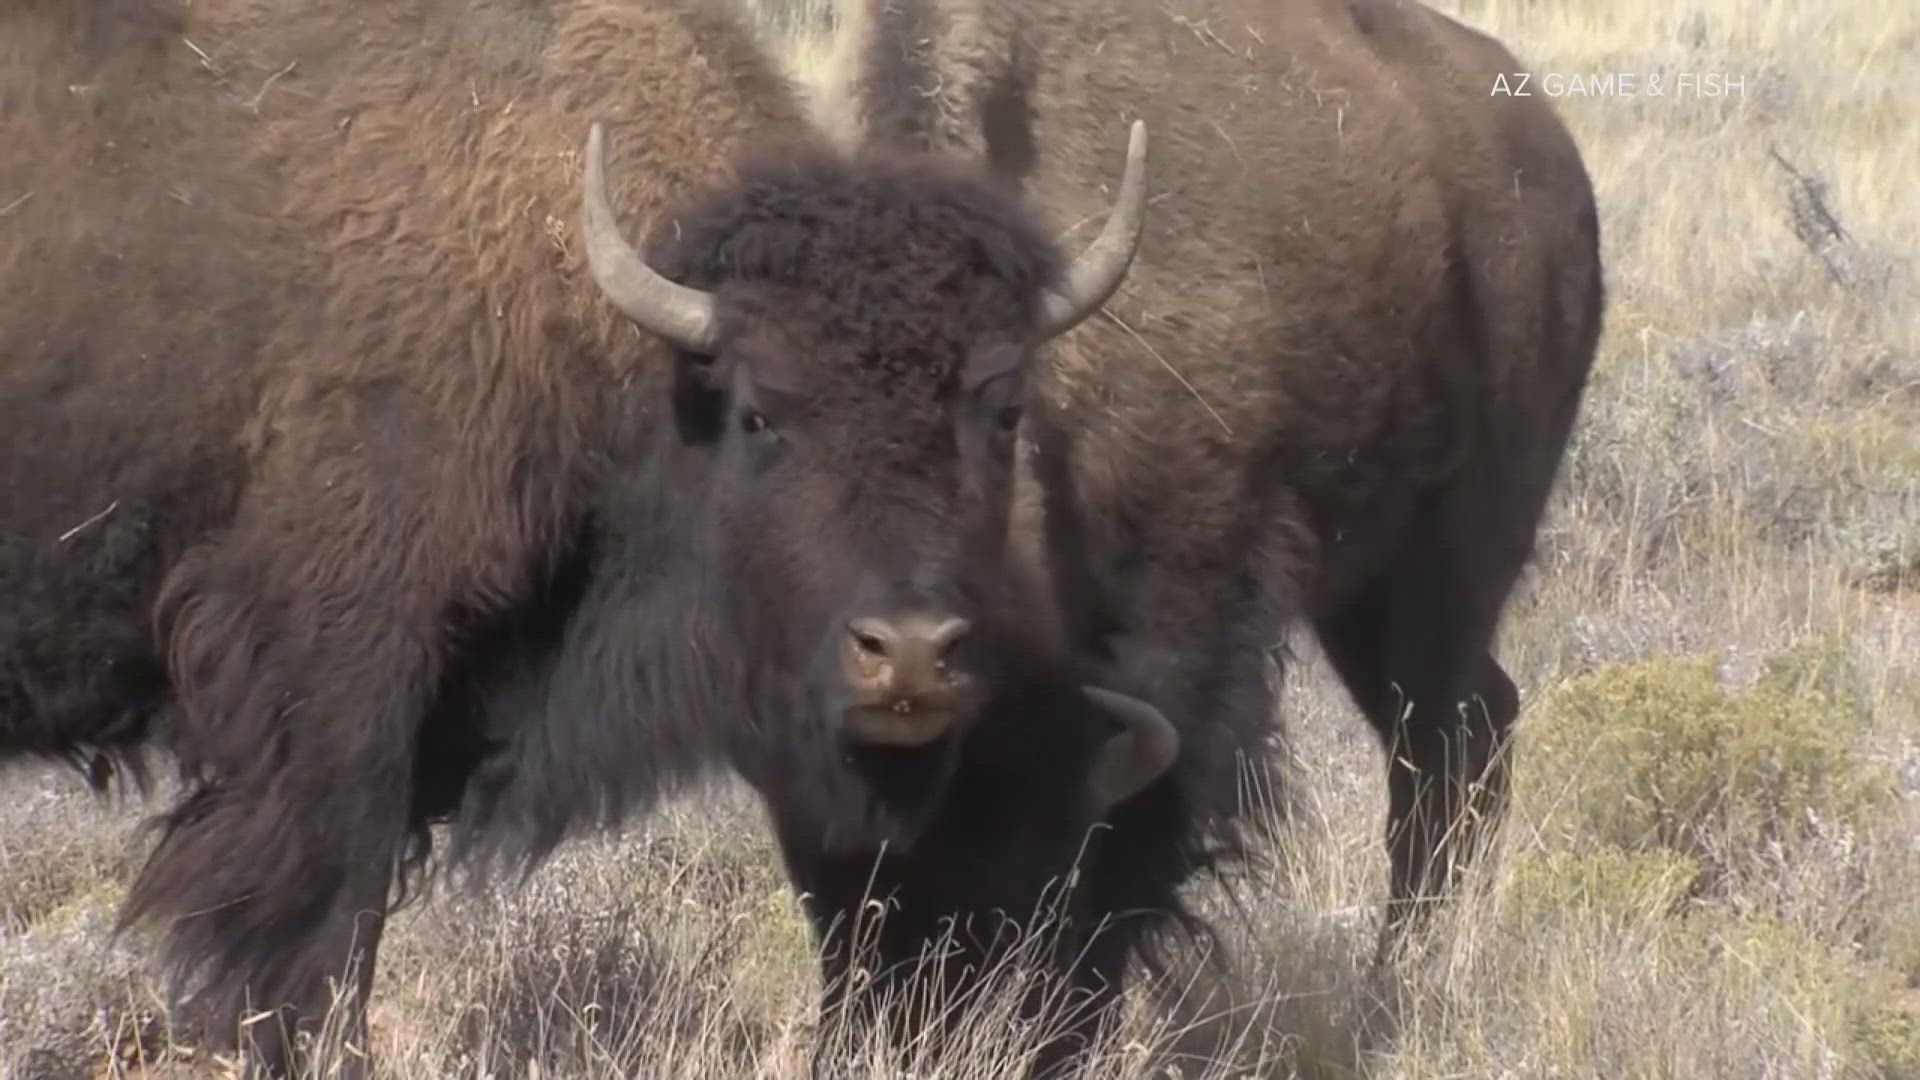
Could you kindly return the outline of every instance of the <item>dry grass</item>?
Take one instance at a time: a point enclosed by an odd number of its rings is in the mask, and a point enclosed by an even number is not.
[[[1208,895],[1232,959],[1137,995],[1100,1075],[1300,1075],[1322,1077],[1920,1077],[1920,479],[1920,224],[1911,190],[1920,170],[1920,10],[1901,0],[1689,0],[1667,5],[1558,0],[1467,1],[1460,15],[1510,41],[1536,73],[1737,76],[1743,96],[1562,97],[1599,185],[1614,303],[1601,369],[1536,572],[1512,614],[1502,648],[1526,696],[1516,809],[1493,866],[1451,912],[1425,954],[1376,985],[1364,968],[1383,884],[1381,767],[1369,738],[1310,646],[1287,685],[1304,808],[1269,863],[1243,875],[1235,897]],[[815,995],[809,943],[750,801],[724,789],[650,821],[637,835],[575,846],[522,892],[484,900],[438,896],[400,918],[382,960],[376,1046],[395,1076],[803,1076]],[[127,871],[128,811],[92,806],[67,777],[17,774],[0,805],[0,1076],[190,1076],[220,1071],[170,1033],[138,955],[107,947],[100,931]],[[925,1076],[1002,1076],[1017,1066],[1022,1034],[986,1021],[967,1056],[928,1065]],[[1355,1036],[1378,996],[1398,1020],[1397,1038],[1364,1048]],[[813,1],[787,28],[818,27],[822,5]]]

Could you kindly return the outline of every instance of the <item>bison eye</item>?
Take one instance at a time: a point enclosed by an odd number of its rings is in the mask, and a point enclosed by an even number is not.
[[[1017,404],[1003,407],[995,413],[994,420],[997,427],[1006,432],[1011,432],[1017,428],[1022,417],[1022,408]]]
[[[742,411],[739,415],[739,423],[742,431],[749,434],[757,434],[766,431],[769,425],[764,416],[757,411],[749,409]]]

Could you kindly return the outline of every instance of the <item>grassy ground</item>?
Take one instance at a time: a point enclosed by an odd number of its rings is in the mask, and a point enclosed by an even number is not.
[[[1673,4],[1463,0],[1458,14],[1510,42],[1537,73],[1719,75],[1743,81],[1737,96],[1562,96],[1600,190],[1613,302],[1604,356],[1536,573],[1512,613],[1502,648],[1526,698],[1515,812],[1483,884],[1454,908],[1425,954],[1379,985],[1365,975],[1383,868],[1381,764],[1368,736],[1309,645],[1287,686],[1303,810],[1271,857],[1206,902],[1233,957],[1137,995],[1102,1075],[1458,1077],[1920,1077],[1920,223],[1912,192],[1920,167],[1920,12],[1901,0],[1681,0]],[[377,991],[376,1048],[396,1076],[802,1076],[814,993],[809,944],[750,801],[725,788],[674,808],[633,835],[573,846],[522,892],[486,900],[436,896],[397,920]],[[175,1042],[138,953],[107,945],[102,932],[128,869],[133,809],[94,806],[65,775],[16,772],[0,792],[0,1077],[221,1075],[224,1065]],[[1018,1065],[1019,1037],[985,1023],[973,1052],[926,1075],[995,1076]],[[1399,1038],[1368,1051],[1357,1046],[1358,1019],[1382,990],[1399,1005]]]

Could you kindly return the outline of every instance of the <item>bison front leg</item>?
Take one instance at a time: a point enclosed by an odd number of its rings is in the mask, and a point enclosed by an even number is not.
[[[340,1080],[363,1080],[371,1073],[371,1050],[367,1011],[387,909],[391,878],[388,873],[353,873],[340,901],[323,917],[306,950],[308,970],[290,973],[287,992],[265,998],[282,1001],[279,1007],[257,1010],[239,1019],[238,1044],[254,1076],[279,1078],[300,1075],[303,1060],[316,1066],[317,1071]]]
[[[872,859],[863,875],[849,862],[842,892],[820,877],[804,898],[821,947],[823,995],[812,1067],[816,1076],[844,1076],[847,1062],[891,1054],[896,1069],[915,1074],[950,1053],[978,1054],[983,1043],[1028,1054],[1027,1080],[1061,1080],[1081,1074],[1110,1008],[1122,993],[1127,947],[1117,934],[1088,941],[1078,920],[1063,926],[1042,915],[1017,923],[1004,908],[955,913],[925,897],[886,888],[884,872],[876,878]],[[1010,1013],[1042,1032],[1032,1044],[1011,1046],[995,1024]],[[856,875],[868,879],[859,886],[849,884]]]
[[[254,1051],[256,1067],[281,1075],[295,1065],[297,1036],[318,1036],[314,1064],[356,1076],[367,1068],[366,1000],[395,877],[417,828],[414,783],[421,729],[457,656],[456,631],[524,590],[527,547],[508,498],[479,498],[470,474],[432,484],[351,456],[360,439],[317,460],[268,462],[228,532],[204,544],[172,572],[158,608],[178,696],[178,743],[190,794],[164,818],[163,834],[133,888],[123,919],[165,929],[168,966],[190,996],[211,1007],[211,1019]],[[509,508],[507,525],[464,517],[442,497],[456,491],[479,507]]]
[[[1021,951],[1013,946],[1021,932],[999,912],[937,920],[925,918],[924,905],[885,889],[858,888],[836,891],[828,884],[828,896],[809,888],[804,896],[821,954],[822,997],[811,1069],[816,1077],[844,1076],[849,1064],[891,1058],[892,1071],[916,1072],[974,1040],[981,1032],[967,1030],[970,1016],[994,1016],[997,1006],[983,997],[992,992],[996,973],[1007,976]],[[1040,1018],[1046,1004],[1046,988],[1036,985],[1027,990],[1018,1011],[1026,1018]],[[1064,1047],[1043,1047],[1043,1067],[1030,1072],[1035,1078],[1054,1075],[1048,1067],[1071,1056]]]
[[[896,1067],[911,1072],[916,1046],[941,1017],[940,990],[958,988],[961,965],[940,968],[948,987],[929,986],[927,956],[937,945],[940,929],[902,909],[898,883],[888,881],[889,860],[882,856],[825,856],[783,844],[792,880],[809,918],[820,959],[821,995],[810,1069],[815,1077],[846,1076],[850,1065],[876,1056],[897,1055]]]
[[[205,549],[173,576],[166,609],[180,702],[178,748],[189,777],[189,795],[163,819],[163,831],[129,897],[123,919],[165,928],[168,965],[227,1037],[249,1048],[256,1065],[277,1076],[290,1070],[296,1033],[325,1034],[326,1051],[352,1073],[366,1045],[363,1009],[392,880],[409,824],[413,742],[437,669],[437,644],[423,626],[356,590],[296,588],[239,535]]]
[[[1004,1051],[1007,1039],[990,1025],[1012,1012],[1044,1033],[1035,1045],[1015,1048],[1032,1054],[1025,1075],[1033,1080],[1058,1080],[1078,1073],[1111,1004],[1121,992],[1131,934],[1125,931],[1088,938],[1089,920],[1064,902],[1064,881],[990,900],[966,894],[992,878],[996,852],[1015,862],[1019,852],[987,843],[958,849],[923,840],[911,854],[822,855],[809,848],[782,842],[790,875],[803,900],[820,949],[823,991],[813,1062],[815,1075],[845,1076],[847,1061],[891,1056],[896,1068],[915,1073],[955,1051],[967,1053],[983,1038]]]

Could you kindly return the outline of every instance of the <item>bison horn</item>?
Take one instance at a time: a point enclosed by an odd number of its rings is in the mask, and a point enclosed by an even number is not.
[[[717,328],[714,298],[708,293],[672,282],[652,269],[622,235],[607,196],[604,169],[604,132],[597,122],[590,129],[585,160],[584,235],[587,256],[594,279],[608,299],[635,324],[691,352],[710,355],[716,348]]]
[[[1138,250],[1144,221],[1146,198],[1146,131],[1144,122],[1136,120],[1131,127],[1126,163],[1118,198],[1100,235],[1067,271],[1061,290],[1044,293],[1042,327],[1048,338],[1064,333],[1100,309],[1123,281]]]
[[[1109,808],[1137,794],[1172,765],[1180,749],[1180,735],[1160,711],[1145,701],[1094,685],[1086,685],[1081,688],[1088,699],[1120,721],[1124,729],[1103,745],[1096,757],[1088,783],[1093,796],[1102,809]]]

